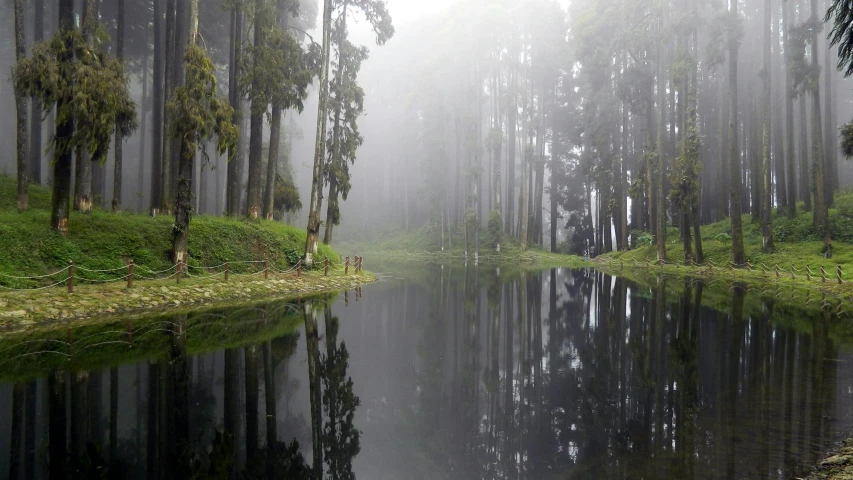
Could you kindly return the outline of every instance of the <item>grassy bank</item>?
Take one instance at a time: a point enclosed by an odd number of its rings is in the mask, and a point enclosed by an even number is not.
[[[270,274],[266,280],[262,273],[230,278],[227,282],[220,276],[210,278],[198,277],[186,279],[178,284],[175,279],[137,282],[129,290],[124,282],[118,282],[81,286],[72,295],[60,288],[41,290],[28,290],[0,294],[0,337],[17,328],[56,323],[64,324],[69,321],[98,317],[106,317],[131,313],[135,314],[179,311],[191,306],[227,305],[236,301],[258,301],[269,298],[292,298],[327,292],[334,292],[358,287],[375,280],[375,276],[367,272],[357,273],[352,269],[346,274],[338,268],[325,276],[322,271],[303,272],[299,277],[296,273]]]
[[[170,268],[171,230],[174,219],[169,216],[153,217],[129,213],[114,214],[97,210],[88,214],[72,213],[69,220],[69,233],[65,237],[50,230],[50,193],[46,188],[34,185],[30,187],[30,210],[21,214],[16,211],[16,187],[14,178],[0,177],[0,288],[32,288],[56,282],[64,277],[30,280],[9,278],[2,275],[21,277],[46,275],[65,268],[69,261],[90,271],[81,273],[76,283],[99,282],[118,276],[115,272],[94,272],[90,270],[108,270],[123,267],[132,259],[141,270],[158,271]],[[233,271],[248,271],[253,265],[238,263],[267,259],[274,268],[285,270],[295,264],[304,248],[306,235],[304,229],[264,220],[254,221],[195,215],[190,226],[188,266],[199,267],[220,265],[226,261],[234,262]],[[327,246],[321,245],[318,258],[328,257],[337,264],[338,254]]]

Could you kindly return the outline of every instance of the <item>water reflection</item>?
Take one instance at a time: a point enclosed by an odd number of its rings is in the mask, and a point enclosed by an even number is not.
[[[339,298],[216,310],[39,332],[20,332],[0,337],[0,433],[0,477],[16,479],[47,478],[375,479],[722,478],[790,478],[802,475],[829,448],[853,429],[853,378],[848,350],[851,329],[822,302],[791,302],[747,292],[742,284],[713,288],[698,282],[658,278],[644,285],[590,271],[509,272],[471,266],[466,269],[427,267],[408,270],[405,280],[388,281]]]

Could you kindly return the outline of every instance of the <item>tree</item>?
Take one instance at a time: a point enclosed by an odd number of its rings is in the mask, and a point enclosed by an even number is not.
[[[323,34],[320,76],[320,86],[313,169],[312,174],[312,189],[309,202],[308,221],[305,250],[304,252],[306,265],[313,265],[313,256],[317,251],[318,246],[324,182],[326,177],[325,165],[329,90],[329,75],[333,4],[332,0],[325,0],[323,12]],[[361,11],[370,23],[376,37],[377,44],[382,45],[394,35],[394,29],[391,23],[391,18],[387,11],[385,2],[381,0],[352,0],[351,5]]]
[[[231,24],[229,70],[229,100],[234,113],[232,124],[239,125],[241,121],[240,114],[242,107],[240,88],[238,80],[239,70],[242,60],[243,24],[243,12],[242,8],[243,0],[235,0],[230,3],[231,11]],[[237,142],[229,151],[226,186],[226,213],[230,216],[235,216],[239,214],[242,189],[241,187],[243,166],[241,139],[238,138]]]
[[[164,81],[165,55],[163,47],[162,16],[162,7],[164,0],[153,0],[153,46],[152,93],[152,111],[151,181],[151,192],[150,207],[152,214],[160,209],[162,201],[162,179],[163,159],[162,155],[163,149]]]
[[[239,79],[243,93],[251,100],[248,200],[247,215],[251,218],[258,218],[262,212],[267,219],[273,218],[274,186],[277,170],[282,112],[291,109],[302,112],[304,100],[307,96],[307,87],[312,81],[316,71],[315,60],[316,52],[304,52],[300,44],[281,27],[281,16],[299,14],[295,4],[279,0],[278,5],[267,0],[259,0],[255,6],[255,44],[247,48],[243,72]],[[265,186],[262,191],[262,128],[264,114],[269,117],[271,126],[270,147]],[[268,110],[272,104],[272,115]]]
[[[740,173],[741,169],[741,153],[738,140],[739,134],[738,111],[738,54],[742,34],[738,12],[738,1],[732,1],[730,11],[732,26],[728,31],[729,65],[730,126],[729,131],[730,189],[730,210],[732,230],[732,260],[735,265],[742,265],[746,261],[743,242],[741,191],[742,185]]]
[[[17,178],[18,185],[17,206],[19,211],[24,211],[28,209],[28,202],[29,168],[30,170],[27,146],[27,105],[24,93],[16,88],[15,96],[17,129],[16,130],[16,144],[17,166],[18,173]],[[25,47],[24,16],[23,0],[14,0],[15,41],[16,60],[21,63],[26,57]]]
[[[772,142],[771,133],[771,97],[772,71],[770,67],[771,45],[771,38],[772,34],[771,25],[772,16],[771,12],[772,6],[771,0],[764,0],[764,30],[763,53],[763,65],[761,75],[763,82],[762,117],[762,180],[762,240],[764,252],[770,252],[774,250],[774,242],[772,222],[772,192],[771,149]]]
[[[114,213],[118,213],[121,209],[122,179],[122,144],[124,139],[117,130],[114,143],[115,155],[113,196],[112,205],[112,209]],[[117,29],[117,45],[116,54],[117,58],[120,62],[124,61],[125,11],[125,0],[118,0]],[[139,160],[140,164],[144,161],[141,157]]]
[[[170,125],[170,136],[180,143],[177,197],[175,208],[175,223],[173,227],[173,261],[186,263],[187,259],[188,233],[192,212],[192,187],[194,163],[197,151],[200,147],[205,161],[209,161],[205,146],[207,140],[218,137],[216,152],[221,155],[236,143],[239,133],[236,126],[232,122],[233,110],[225,101],[218,96],[214,65],[204,48],[198,46],[198,0],[192,0],[190,11],[188,44],[183,59],[185,75],[185,81],[175,89],[174,94],[167,107],[173,121]]]
[[[337,59],[336,71],[330,87],[330,118],[332,125],[327,142],[331,145],[327,170],[329,189],[329,200],[327,210],[324,243],[331,244],[333,227],[340,224],[339,196],[345,201],[351,188],[349,165],[355,162],[356,152],[363,142],[356,122],[364,107],[364,92],[357,82],[357,77],[362,62],[368,57],[367,48],[357,47],[347,40],[348,33],[346,23],[348,0],[344,0],[342,10],[333,30]]]
[[[30,118],[30,143],[29,147],[30,165],[30,181],[39,184],[42,182],[42,170],[41,166],[42,156],[42,119],[43,121],[42,109],[36,98],[32,99]],[[34,23],[33,41],[37,43],[44,41],[44,13],[45,7],[44,0],[35,0],[33,4],[34,6],[34,13],[33,17]]]
[[[107,154],[111,138],[117,129],[125,137],[137,128],[136,107],[128,92],[128,78],[121,63],[102,49],[108,38],[91,15],[87,19],[86,36],[73,29],[73,3],[64,0],[59,4],[60,29],[50,41],[34,45],[32,56],[16,64],[13,74],[15,86],[27,95],[38,97],[46,114],[55,104],[57,111],[57,128],[52,142],[54,155],[54,170],[51,225],[58,232],[67,233],[72,151],[89,151],[94,161],[102,162]],[[96,35],[99,41],[92,41]]]

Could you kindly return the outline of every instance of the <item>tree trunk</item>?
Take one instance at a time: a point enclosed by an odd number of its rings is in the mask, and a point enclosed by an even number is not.
[[[331,245],[334,225],[339,222],[339,201],[338,180],[335,169],[331,169],[327,174],[329,183],[329,201],[327,206],[326,223],[326,228],[324,236],[324,243]],[[343,159],[340,146],[342,103],[339,98],[335,105],[334,118],[332,130],[332,153],[330,163],[336,163],[341,172],[346,168],[345,159]],[[339,57],[343,55],[344,45],[346,35],[348,0],[344,0],[341,15],[341,32],[338,37],[337,48]],[[340,94],[344,74],[343,69],[344,61],[339,59],[336,74],[337,90]],[[405,208],[403,214],[406,215]]]
[[[165,60],[165,71],[164,76],[165,88],[164,103],[162,107],[164,112],[164,122],[163,147],[161,152],[162,164],[160,182],[161,194],[160,211],[164,214],[170,214],[175,203],[172,186],[172,145],[174,141],[172,133],[172,118],[165,106],[172,98],[175,86],[175,65],[178,60],[175,53],[176,25],[176,0],[166,0]]]
[[[269,155],[267,167],[267,175],[264,196],[264,206],[263,211],[264,217],[268,220],[273,220],[274,216],[274,209],[275,185],[278,168],[279,148],[282,118],[282,113],[281,108],[277,105],[272,106],[272,118],[270,124],[270,134]]]
[[[67,234],[70,205],[72,157],[70,148],[55,155],[53,176],[51,225],[54,230],[63,234]],[[59,7],[59,32],[69,32],[74,29],[74,0],[60,0]],[[72,119],[67,116],[61,117],[57,116],[56,123],[55,143],[66,144],[73,135],[74,127]],[[66,62],[71,61],[71,48],[70,39],[67,39],[65,52],[59,61]],[[62,111],[65,105],[70,99],[62,98],[57,101],[56,112]],[[53,463],[51,463],[51,472],[53,472]]]
[[[265,101],[261,102],[256,97],[251,104],[248,172],[249,176],[247,188],[247,217],[254,219],[260,218],[262,198],[261,182],[261,162],[263,143],[263,116],[268,106]],[[264,0],[256,0],[254,22],[254,42],[255,48],[262,48],[265,42],[264,31],[267,23],[264,17]],[[253,79],[252,90],[254,96],[260,88],[259,79]],[[254,59],[256,72],[259,67],[257,55]]]
[[[745,261],[745,255],[743,242],[741,194],[741,162],[738,136],[739,132],[738,115],[738,87],[737,83],[739,40],[736,34],[731,34],[729,40],[729,79],[730,101],[730,142],[729,146],[730,166],[730,202],[732,233],[732,248],[733,256],[732,261],[737,265],[742,265]],[[734,1],[731,7],[732,17],[739,22],[738,9],[738,2]]]
[[[820,91],[820,82],[816,80],[813,84],[812,97],[813,102],[812,115],[812,158],[815,187],[815,200],[814,223],[824,237],[824,252],[828,258],[831,254],[831,234],[830,230],[827,197],[828,193],[825,181],[825,161],[823,139]],[[811,44],[811,53],[814,71],[820,72],[818,63],[819,55],[817,42],[819,37],[815,29]],[[814,19],[819,18],[816,0],[811,0],[811,12]]]
[[[824,120],[823,129],[825,133],[824,141],[825,187],[826,208],[832,207],[834,203],[834,192],[839,188],[837,155],[838,149],[835,145],[833,135],[837,128],[832,121],[832,111],[837,100],[833,97],[833,82],[835,70],[833,58],[837,58],[825,37],[823,46],[824,52],[824,90],[825,99],[824,108]],[[826,7],[828,8],[830,1],[826,1]],[[819,20],[823,19],[819,16]]]
[[[241,125],[241,96],[238,83],[238,71],[242,60],[243,18],[243,11],[236,5],[232,10],[231,15],[232,20],[231,29],[229,80],[229,99],[234,112],[232,119],[233,125]],[[226,215],[231,216],[239,215],[242,189],[242,134],[235,145],[229,149],[226,185]]]
[[[27,100],[23,94],[15,92],[16,114],[16,127],[17,188],[17,206],[19,211],[26,211],[28,207],[28,196],[30,161],[28,154],[27,119]],[[14,0],[15,45],[16,61],[21,62],[26,58],[26,45],[24,25],[24,0]]]
[[[163,0],[153,0],[153,41],[154,47],[152,90],[152,122],[150,192],[150,207],[152,214],[159,209],[162,202],[163,140],[164,132],[164,79],[165,55],[163,43],[162,20],[162,13]]]
[[[118,213],[121,209],[122,179],[122,158],[123,138],[118,129],[116,129],[115,140],[115,156],[112,209],[114,213]],[[118,0],[117,37],[117,47],[116,54],[119,61],[123,61],[124,55],[125,14],[125,0]],[[139,158],[140,165],[144,162]]]
[[[175,141],[180,140],[180,150],[178,175],[177,198],[175,209],[175,223],[173,229],[173,263],[181,262],[185,265],[188,258],[188,233],[192,212],[192,185],[194,164],[197,148],[195,143],[196,131],[185,131],[181,127],[181,134],[176,136]],[[186,32],[182,34],[176,33],[175,38],[184,42],[184,46],[180,46],[175,50],[183,52],[187,42],[195,43],[197,35],[198,24],[197,5],[196,0],[192,0],[191,9],[187,9],[189,0],[178,0],[177,11],[183,19],[179,22],[185,26]],[[183,75],[185,70],[182,65],[180,71]]]
[[[792,73],[791,57],[786,54],[785,81],[785,126],[787,179],[787,213],[789,218],[793,219],[796,215],[796,205],[797,197],[795,141],[794,114],[793,101],[794,95]],[[786,53],[791,45],[789,34],[792,26],[790,20],[790,1],[785,1],[782,6],[783,22],[783,39]]]
[[[509,71],[509,79],[507,115],[507,131],[508,135],[507,146],[507,193],[506,212],[504,220],[506,234],[513,236],[514,205],[515,177],[517,115],[515,73],[513,69]]]
[[[305,252],[305,266],[313,266],[313,256],[317,253],[320,224],[320,217],[322,205],[322,192],[325,178],[323,165],[325,160],[326,126],[329,91],[328,79],[329,75],[331,31],[332,0],[324,0],[322,58],[322,66],[319,81],[320,86],[313,169],[312,176],[312,188],[309,206],[309,217],[307,229]]]
[[[658,61],[657,90],[659,111],[656,148],[657,148],[657,161],[655,177],[656,215],[655,240],[656,246],[657,260],[660,264],[666,261],[666,196],[664,192],[665,172],[665,158],[666,154],[664,146],[666,127],[665,119],[666,105],[666,92],[665,71],[662,46],[658,45]],[[664,26],[663,13],[661,13],[659,28],[662,33]]]
[[[37,184],[41,184],[42,172],[42,154],[43,150],[42,139],[42,127],[43,113],[41,104],[34,96],[31,101],[30,136],[29,154],[30,160],[30,176],[29,180]],[[44,40],[44,0],[36,0],[33,2],[34,8],[34,23],[33,42],[40,42]]]
[[[764,53],[763,68],[764,72],[763,81],[763,104],[762,165],[763,180],[762,185],[762,234],[764,251],[769,252],[775,250],[772,225],[772,182],[771,159],[772,132],[771,125],[771,96],[772,72],[770,63],[771,49],[772,0],[764,0],[764,43],[763,47]]]
[[[148,49],[146,48],[143,53],[142,66],[143,71],[142,86],[142,96],[140,104],[141,116],[140,129],[137,180],[138,184],[137,189],[137,211],[142,213],[144,206],[145,191],[144,182],[144,169],[146,157],[146,151],[145,147],[146,143],[147,131],[148,91],[149,76],[148,71],[148,59],[149,61]],[[146,42],[148,41],[146,32]]]

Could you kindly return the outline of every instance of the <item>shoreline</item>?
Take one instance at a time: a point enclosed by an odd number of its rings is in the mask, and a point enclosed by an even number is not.
[[[129,314],[154,314],[182,308],[203,306],[208,307],[236,301],[294,298],[357,288],[376,281],[377,276],[369,272],[352,273],[348,275],[332,271],[327,277],[320,271],[304,271],[300,277],[293,273],[285,274],[270,274],[268,279],[264,279],[261,273],[253,277],[234,278],[226,282],[221,278],[188,278],[178,284],[173,280],[149,280],[135,282],[130,290],[123,282],[75,286],[75,292],[70,294],[61,287],[43,290],[27,290],[11,292],[0,292],[0,336],[3,331],[46,323],[62,321],[86,320]]]

